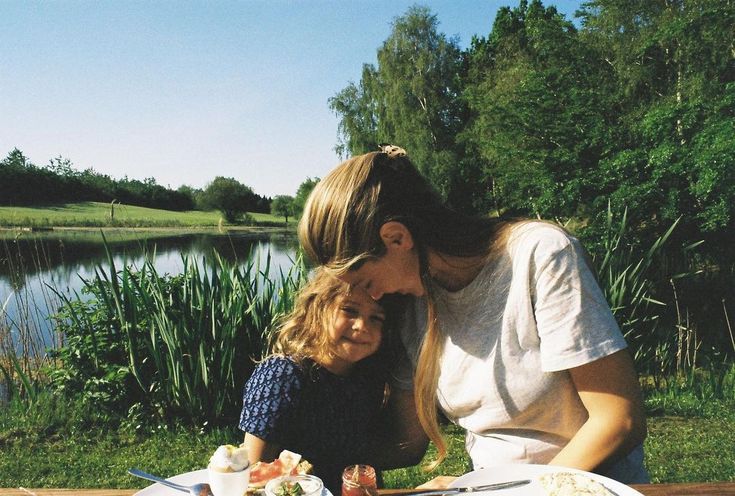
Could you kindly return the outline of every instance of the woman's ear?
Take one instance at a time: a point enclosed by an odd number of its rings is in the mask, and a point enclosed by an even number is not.
[[[379,233],[387,249],[393,249],[408,250],[412,249],[414,245],[411,233],[405,225],[396,221],[388,221],[381,226]]]

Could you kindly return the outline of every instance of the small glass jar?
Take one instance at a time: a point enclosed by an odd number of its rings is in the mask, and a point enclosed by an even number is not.
[[[377,496],[377,482],[376,471],[372,466],[359,464],[361,465],[352,465],[345,468],[342,475],[342,496]]]

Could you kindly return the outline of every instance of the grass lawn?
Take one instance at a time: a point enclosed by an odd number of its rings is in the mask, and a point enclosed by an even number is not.
[[[146,483],[128,475],[125,470],[135,466],[151,473],[167,476],[204,468],[213,449],[219,444],[240,442],[241,433],[234,429],[221,429],[205,433],[188,430],[176,432],[161,430],[143,437],[87,428],[64,435],[22,425],[10,425],[0,412],[0,487],[66,487],[143,488]],[[669,416],[649,418],[649,437],[646,442],[646,463],[654,482],[718,481],[735,479],[735,433],[732,413],[715,418],[689,418]],[[450,456],[435,472],[425,473],[418,467],[388,471],[385,475],[386,487],[412,487],[439,474],[460,475],[469,470],[460,429],[451,426],[446,429],[449,442]],[[429,451],[426,461],[433,459],[434,451]]]
[[[731,410],[729,415],[722,418],[700,418],[694,419],[672,416],[665,416],[649,419],[649,437],[646,443],[646,459],[653,482],[735,481],[735,416]]]
[[[37,207],[16,207],[0,206],[0,226],[13,227],[159,227],[167,226],[176,227],[218,227],[221,221],[221,214],[216,211],[190,211],[180,212],[147,208],[122,204],[114,206],[114,221],[110,221],[110,207],[109,203],[91,202],[75,203]],[[284,219],[269,214],[253,213],[250,215],[256,223],[284,223]]]

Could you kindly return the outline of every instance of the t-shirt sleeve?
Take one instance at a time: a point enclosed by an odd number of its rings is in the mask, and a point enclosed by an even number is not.
[[[534,313],[540,340],[541,364],[544,371],[564,370],[589,363],[626,347],[626,343],[601,289],[585,257],[583,249],[576,239],[569,237],[554,247],[543,260],[539,260],[535,276]]]
[[[294,427],[295,412],[298,407],[303,387],[303,374],[297,365],[289,359],[284,357],[271,357],[257,366],[253,373],[245,385],[243,391],[243,405],[240,417],[239,428],[243,431],[267,441],[283,443],[289,437],[289,433]]]

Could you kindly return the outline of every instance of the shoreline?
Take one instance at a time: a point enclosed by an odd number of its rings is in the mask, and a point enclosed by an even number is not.
[[[155,232],[197,233],[202,232],[216,234],[238,233],[251,234],[282,234],[287,235],[296,234],[296,222],[291,226],[283,226],[279,227],[269,226],[228,226],[224,227],[214,226],[143,226],[139,227],[133,226],[60,226],[38,227],[14,227],[0,226],[0,232],[37,233],[72,232]]]

